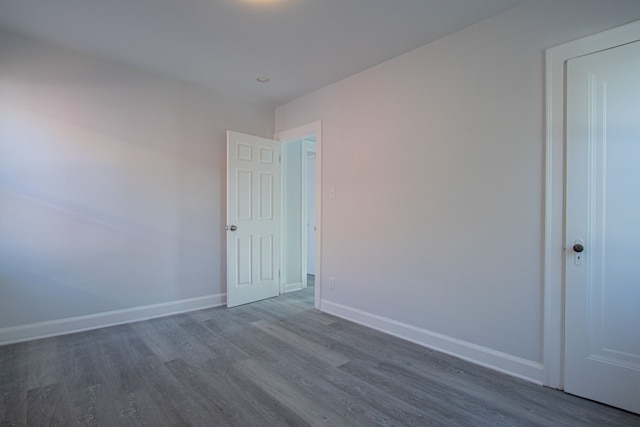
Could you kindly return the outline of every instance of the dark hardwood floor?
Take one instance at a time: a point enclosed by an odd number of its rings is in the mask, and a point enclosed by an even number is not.
[[[102,426],[377,426],[640,426],[640,416],[535,385],[430,350],[314,310],[313,287],[272,299],[231,309],[216,308],[91,331],[0,347],[0,426],[98,425]]]

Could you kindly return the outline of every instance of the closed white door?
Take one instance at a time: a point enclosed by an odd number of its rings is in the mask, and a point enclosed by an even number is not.
[[[566,273],[565,330],[565,391],[640,414],[640,41],[567,61],[567,145],[565,269]]]
[[[280,142],[231,131],[227,131],[227,306],[231,307],[273,297],[279,295],[280,237]]]

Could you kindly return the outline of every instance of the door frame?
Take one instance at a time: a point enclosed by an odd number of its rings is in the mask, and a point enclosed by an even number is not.
[[[309,175],[308,170],[308,163],[309,153],[313,153],[314,163],[316,163],[316,168],[317,170],[316,143],[302,138],[302,158],[303,195],[302,199],[303,201],[303,218],[307,221],[303,221],[303,238],[304,258],[302,262],[304,271],[303,270],[304,287],[309,286],[305,276],[308,275],[308,246],[309,234],[306,222],[308,221],[308,201],[309,197],[308,190]],[[317,189],[315,175],[313,184],[316,191]],[[315,251],[314,252],[314,276],[315,274]],[[313,245],[315,250],[315,231]]]
[[[564,257],[565,249],[564,244],[565,186],[565,88],[566,62],[570,59],[613,48],[625,44],[640,40],[640,20],[628,24],[547,49],[545,53],[545,91],[546,99],[545,174],[544,281],[543,385],[564,390]]]
[[[322,296],[322,254],[321,250],[322,244],[322,149],[322,131],[321,120],[294,128],[282,131],[275,134],[273,138],[281,143],[299,139],[315,135],[316,141],[316,204],[315,208],[316,212],[315,259],[315,269],[316,273],[314,301],[314,307],[321,310]],[[306,266],[306,257],[302,261]],[[302,153],[306,153],[305,146]]]

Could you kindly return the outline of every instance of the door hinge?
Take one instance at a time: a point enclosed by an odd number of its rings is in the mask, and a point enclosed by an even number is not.
[[[280,164],[281,162],[281,155],[279,155],[279,159],[278,160]]]

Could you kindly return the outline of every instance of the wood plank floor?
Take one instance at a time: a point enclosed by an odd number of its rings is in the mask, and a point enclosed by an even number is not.
[[[312,287],[280,297],[231,309],[219,308],[0,347],[0,426],[94,425],[98,426],[498,426],[640,426],[640,416],[535,385],[435,352],[314,310]]]

